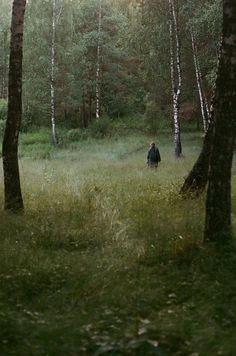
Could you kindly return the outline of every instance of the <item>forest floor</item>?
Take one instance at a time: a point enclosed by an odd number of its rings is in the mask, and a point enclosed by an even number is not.
[[[182,199],[178,193],[183,180],[198,154],[202,139],[199,133],[183,134],[183,158],[178,160],[173,157],[172,137],[162,134],[157,139],[163,161],[156,171],[146,168],[146,154],[149,141],[154,138],[140,134],[121,138],[89,139],[52,148],[48,142],[48,137],[42,132],[35,134],[24,134],[21,139],[20,154],[21,181],[25,205],[25,215],[15,216],[2,211],[0,218],[0,355],[7,355],[126,355],[188,355],[196,356],[235,355],[236,345],[236,254],[233,247],[222,249],[201,243],[204,221],[204,195],[196,199]],[[235,226],[236,190],[236,181],[233,177],[233,221]],[[3,205],[3,186],[0,192],[0,204]]]

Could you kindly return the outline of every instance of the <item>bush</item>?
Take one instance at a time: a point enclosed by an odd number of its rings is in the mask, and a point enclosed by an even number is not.
[[[33,121],[32,117],[32,113],[29,111],[25,111],[24,113],[23,111],[22,118],[21,131],[24,132],[28,132],[32,126]]]
[[[20,137],[21,143],[26,146],[26,145],[43,144],[48,144],[50,141],[50,134],[51,134],[49,130],[45,128],[42,128],[38,131],[32,132],[24,134],[24,132]]]
[[[145,116],[148,129],[151,133],[156,133],[161,129],[171,128],[170,127],[170,121],[167,119],[164,120],[163,118],[167,117],[168,119],[169,115],[169,114],[164,111],[166,110],[161,110],[157,105],[155,101],[153,100],[149,100],[146,104],[146,109]]]
[[[111,119],[107,118],[102,118],[102,119],[94,121],[92,125],[90,126],[89,131],[90,135],[95,138],[102,138],[107,137],[112,135],[113,131],[113,127]]]
[[[73,141],[78,141],[82,140],[87,139],[88,135],[87,134],[87,130],[83,129],[85,130],[80,129],[76,128],[78,129],[72,129],[67,132],[66,137],[67,140],[70,141],[75,142]]]

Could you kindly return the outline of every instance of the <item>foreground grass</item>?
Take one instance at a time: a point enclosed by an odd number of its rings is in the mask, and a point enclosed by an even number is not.
[[[20,149],[22,181],[26,210],[25,215],[16,217],[2,212],[0,219],[1,246],[0,251],[0,355],[100,355],[104,354],[121,355],[235,355],[236,307],[236,255],[232,249],[220,251],[212,247],[202,245],[204,198],[183,200],[178,195],[179,186],[198,152],[201,139],[194,134],[184,136],[185,158],[176,161],[172,154],[171,138],[159,136],[159,144],[163,160],[157,172],[148,170],[145,165],[146,147],[151,138],[143,135],[126,137],[122,139],[89,140],[70,144],[55,150],[43,140],[39,143],[29,137],[25,137]],[[234,188],[233,205],[236,200]],[[3,195],[1,191],[0,198],[2,203]]]

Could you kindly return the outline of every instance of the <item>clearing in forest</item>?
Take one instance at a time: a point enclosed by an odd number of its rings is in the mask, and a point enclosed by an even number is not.
[[[198,154],[202,139],[198,133],[183,135],[184,158],[175,160],[170,136],[160,135],[157,140],[162,159],[157,171],[146,168],[146,155],[149,143],[154,137],[138,135],[100,140],[90,139],[71,143],[56,149],[51,147],[44,138],[36,142],[31,134],[23,134],[20,149],[21,178],[26,210],[25,215],[15,216],[2,211],[0,219],[0,278],[1,282],[0,301],[0,353],[4,355],[100,355],[104,354],[119,355],[129,354],[134,355],[232,355],[235,350],[236,257],[232,251],[225,250],[219,254],[216,249],[204,249],[201,245],[204,207],[204,198],[184,200],[178,196],[179,187]],[[235,179],[233,179],[233,203],[235,207]],[[3,202],[3,192],[1,192],[1,205]]]

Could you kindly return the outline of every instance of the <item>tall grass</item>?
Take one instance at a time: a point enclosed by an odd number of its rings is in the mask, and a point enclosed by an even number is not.
[[[233,355],[235,350],[236,317],[235,313],[236,277],[236,258],[233,250],[218,251],[213,247],[202,246],[202,234],[204,218],[204,196],[197,199],[182,200],[178,194],[179,187],[197,155],[202,141],[196,134],[184,135],[184,158],[177,161],[173,156],[171,138],[161,135],[157,138],[163,161],[156,171],[146,168],[146,151],[151,137],[143,135],[134,135],[123,138],[90,139],[72,143],[58,149],[52,148],[43,140],[32,142],[32,138],[22,138],[20,167],[26,211],[22,217],[2,212],[0,219],[0,278],[1,282],[0,301],[0,354],[5,355],[100,355],[104,354],[121,355]],[[49,153],[47,157],[41,155],[46,146]],[[233,192],[235,206],[235,188]],[[2,189],[0,195],[3,202]]]

